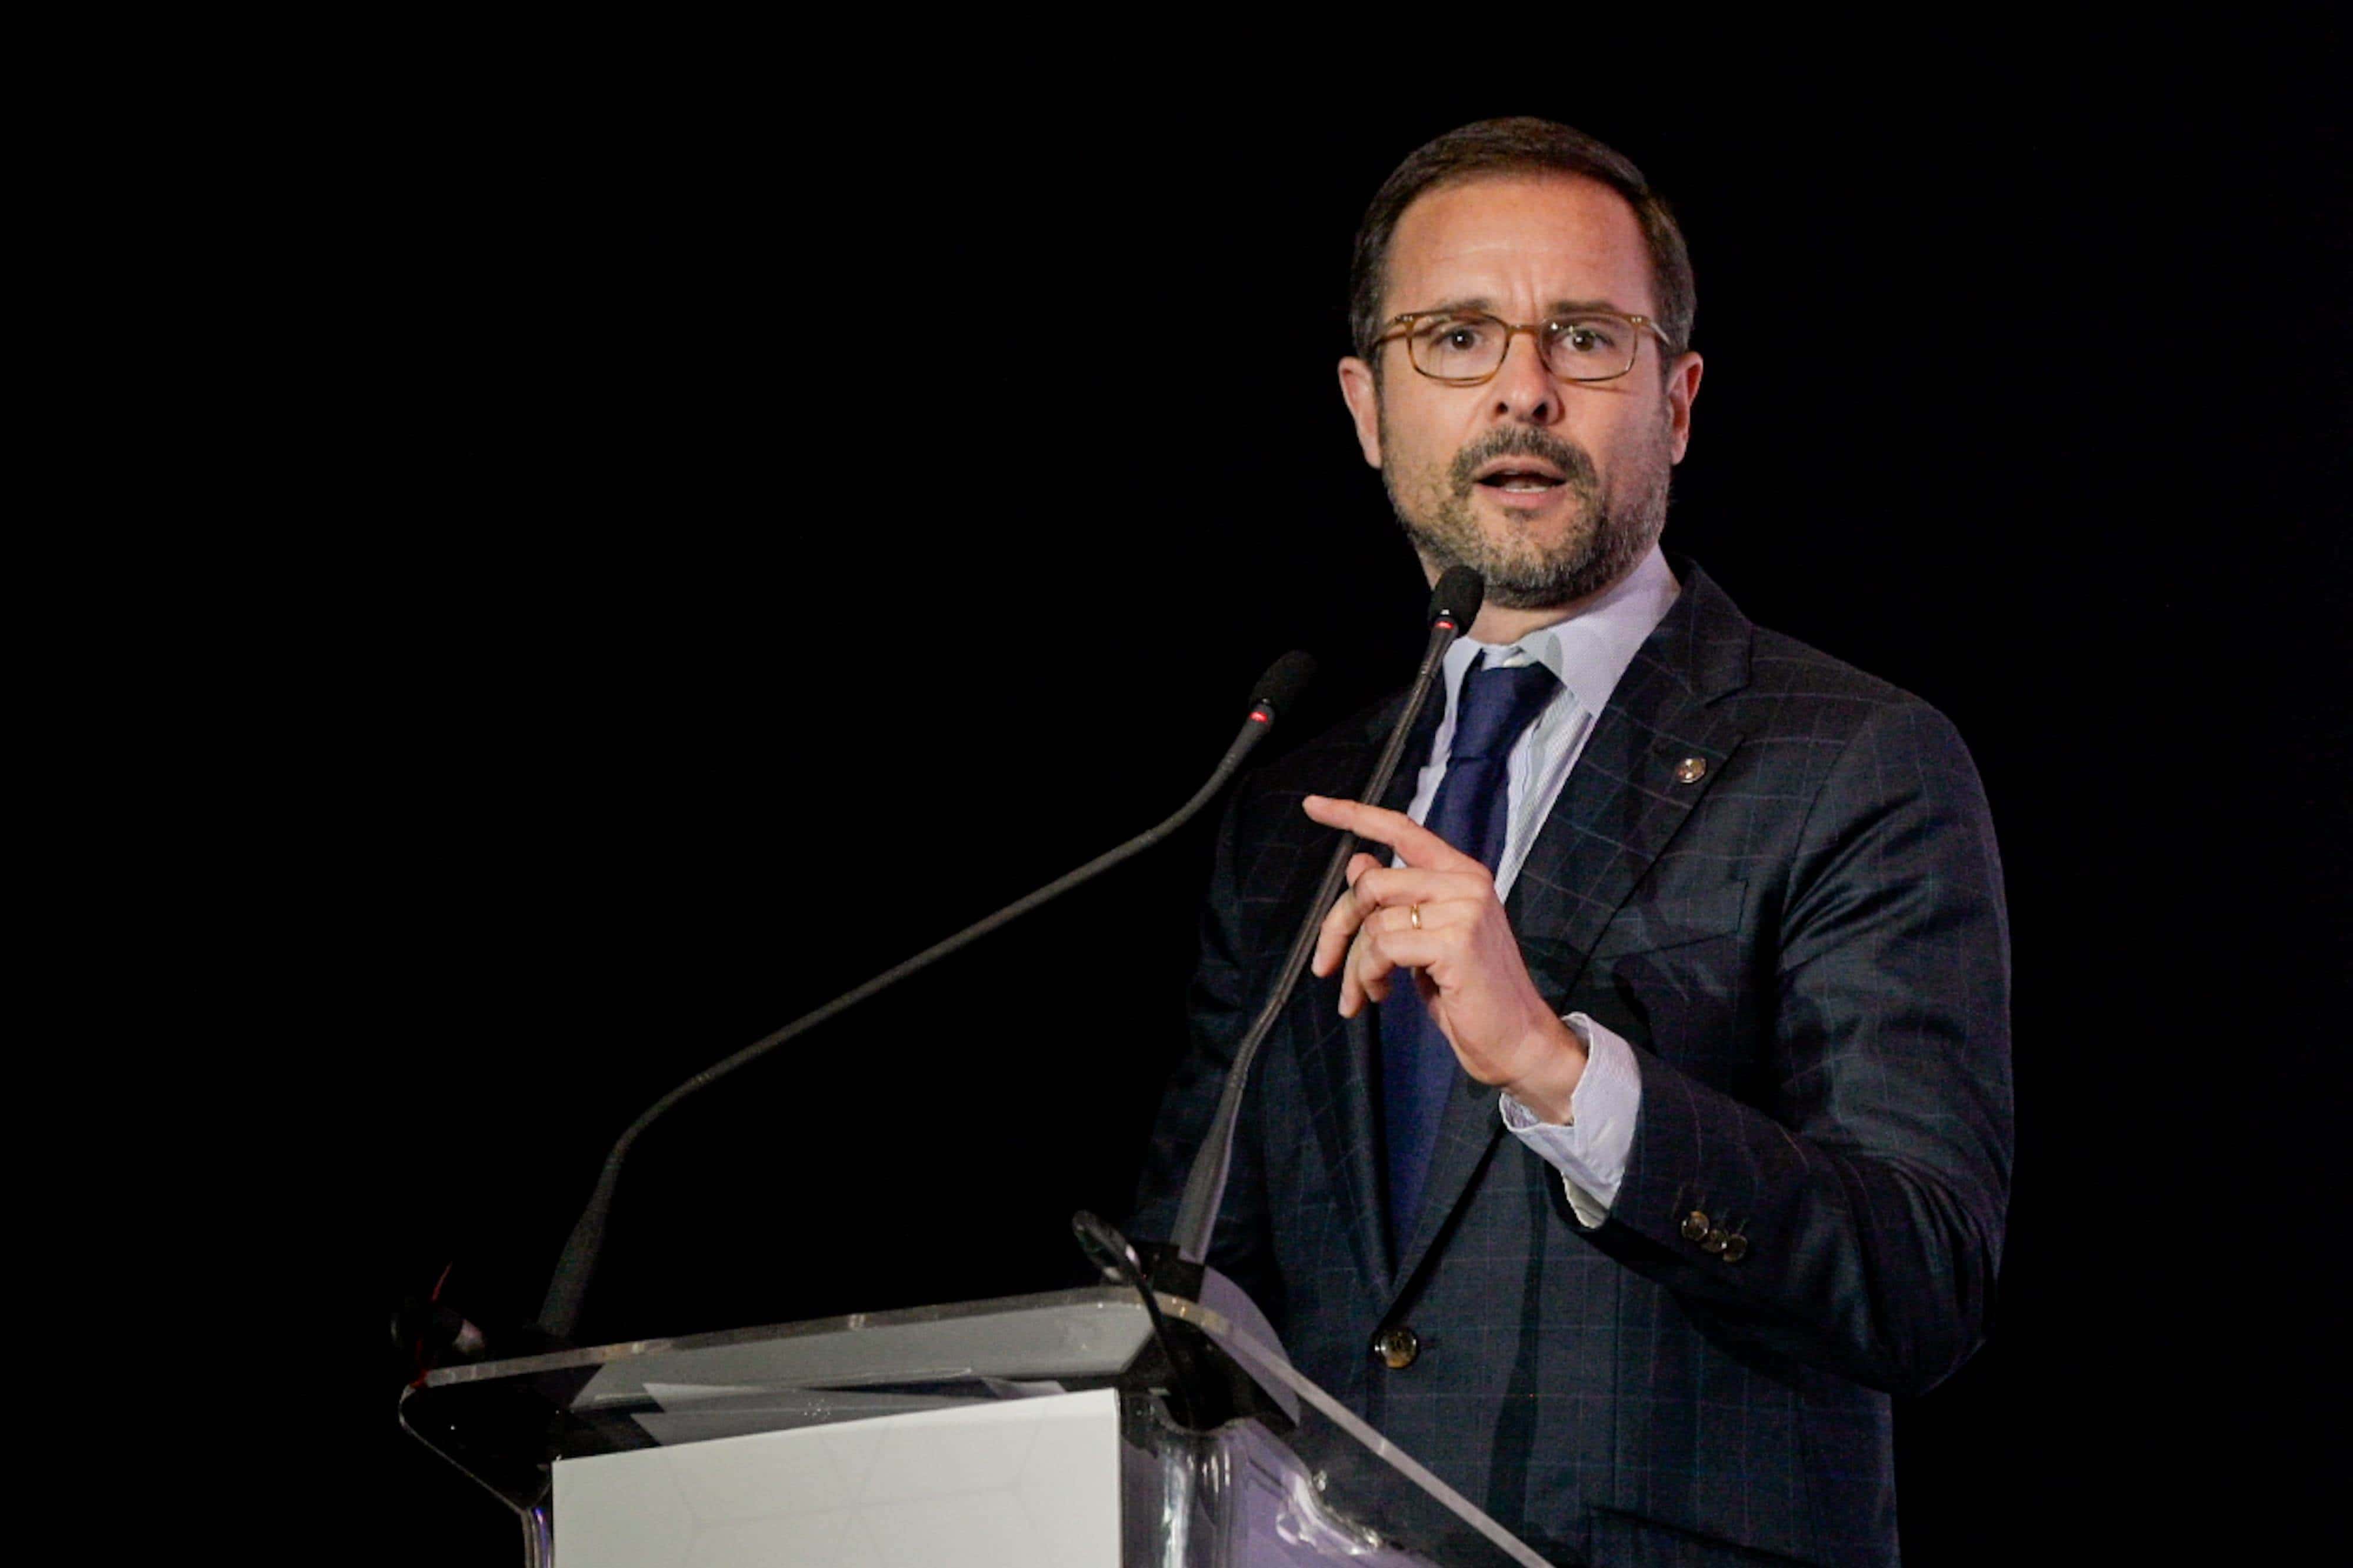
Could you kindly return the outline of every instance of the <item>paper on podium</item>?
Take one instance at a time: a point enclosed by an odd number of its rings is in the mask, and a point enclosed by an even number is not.
[[[972,1403],[866,1419],[556,1462],[554,1501],[561,1527],[564,1568],[638,1568],[672,1563],[707,1568],[785,1564],[968,1564],[976,1568],[1090,1568],[1120,1561],[1120,1436],[1117,1395],[1107,1390]]]

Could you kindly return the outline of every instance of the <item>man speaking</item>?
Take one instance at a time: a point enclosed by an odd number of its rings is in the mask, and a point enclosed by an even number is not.
[[[1272,984],[1339,828],[1385,848],[1356,858],[1302,985],[1256,1065],[1210,1260],[1253,1293],[1303,1369],[1541,1552],[1602,1563],[1896,1561],[1890,1394],[1924,1391],[1957,1369],[1981,1340],[1999,1262],[2011,1152],[2007,934],[1995,841],[1975,769],[1949,722],[1917,699],[1749,621],[1697,566],[1660,552],[1672,471],[1687,448],[1700,382],[1692,270],[1677,225],[1630,161],[1569,128],[1520,118],[1466,126],[1414,152],[1376,194],[1356,238],[1342,397],[1428,576],[1468,564],[1488,586],[1384,802],[1353,801],[1397,710],[1370,712],[1252,778],[1228,815],[1208,905],[1189,1050],[1162,1107],[1134,1230],[1165,1237],[1236,1040]]]

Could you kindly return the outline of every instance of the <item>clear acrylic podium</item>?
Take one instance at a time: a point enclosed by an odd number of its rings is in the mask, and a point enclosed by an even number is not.
[[[516,1510],[532,1568],[728,1568],[736,1563],[1022,1565],[1026,1568],[1259,1568],[1345,1562],[1370,1568],[1428,1564],[1544,1568],[1544,1560],[1292,1368],[1245,1302],[1219,1310],[1166,1295],[1156,1297],[1165,1318],[1193,1325],[1256,1385],[1262,1412],[1196,1434],[1176,1425],[1161,1394],[1168,1366],[1137,1292],[1109,1285],[1032,1296],[616,1345],[434,1371],[403,1397],[402,1425]]]

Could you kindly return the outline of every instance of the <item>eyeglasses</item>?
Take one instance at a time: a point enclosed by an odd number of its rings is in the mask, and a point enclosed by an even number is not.
[[[1664,331],[1650,317],[1599,310],[1577,311],[1534,324],[1513,324],[1480,311],[1408,312],[1393,318],[1375,346],[1403,338],[1413,368],[1425,376],[1450,385],[1474,385],[1493,378],[1504,364],[1512,337],[1525,331],[1535,337],[1548,371],[1562,379],[1579,382],[1605,381],[1623,375],[1634,366],[1643,331],[1656,336],[1662,349],[1672,347]]]

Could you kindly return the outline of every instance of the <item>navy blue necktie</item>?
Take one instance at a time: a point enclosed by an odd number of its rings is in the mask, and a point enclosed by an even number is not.
[[[1466,675],[1444,774],[1423,825],[1459,850],[1477,856],[1492,873],[1498,866],[1507,837],[1508,756],[1518,738],[1561,687],[1550,670],[1538,663],[1510,668],[1475,668]],[[1390,995],[1378,1011],[1391,1242],[1401,1250],[1410,1236],[1446,1100],[1461,1070],[1451,1047],[1421,1003],[1413,973],[1393,972]]]

